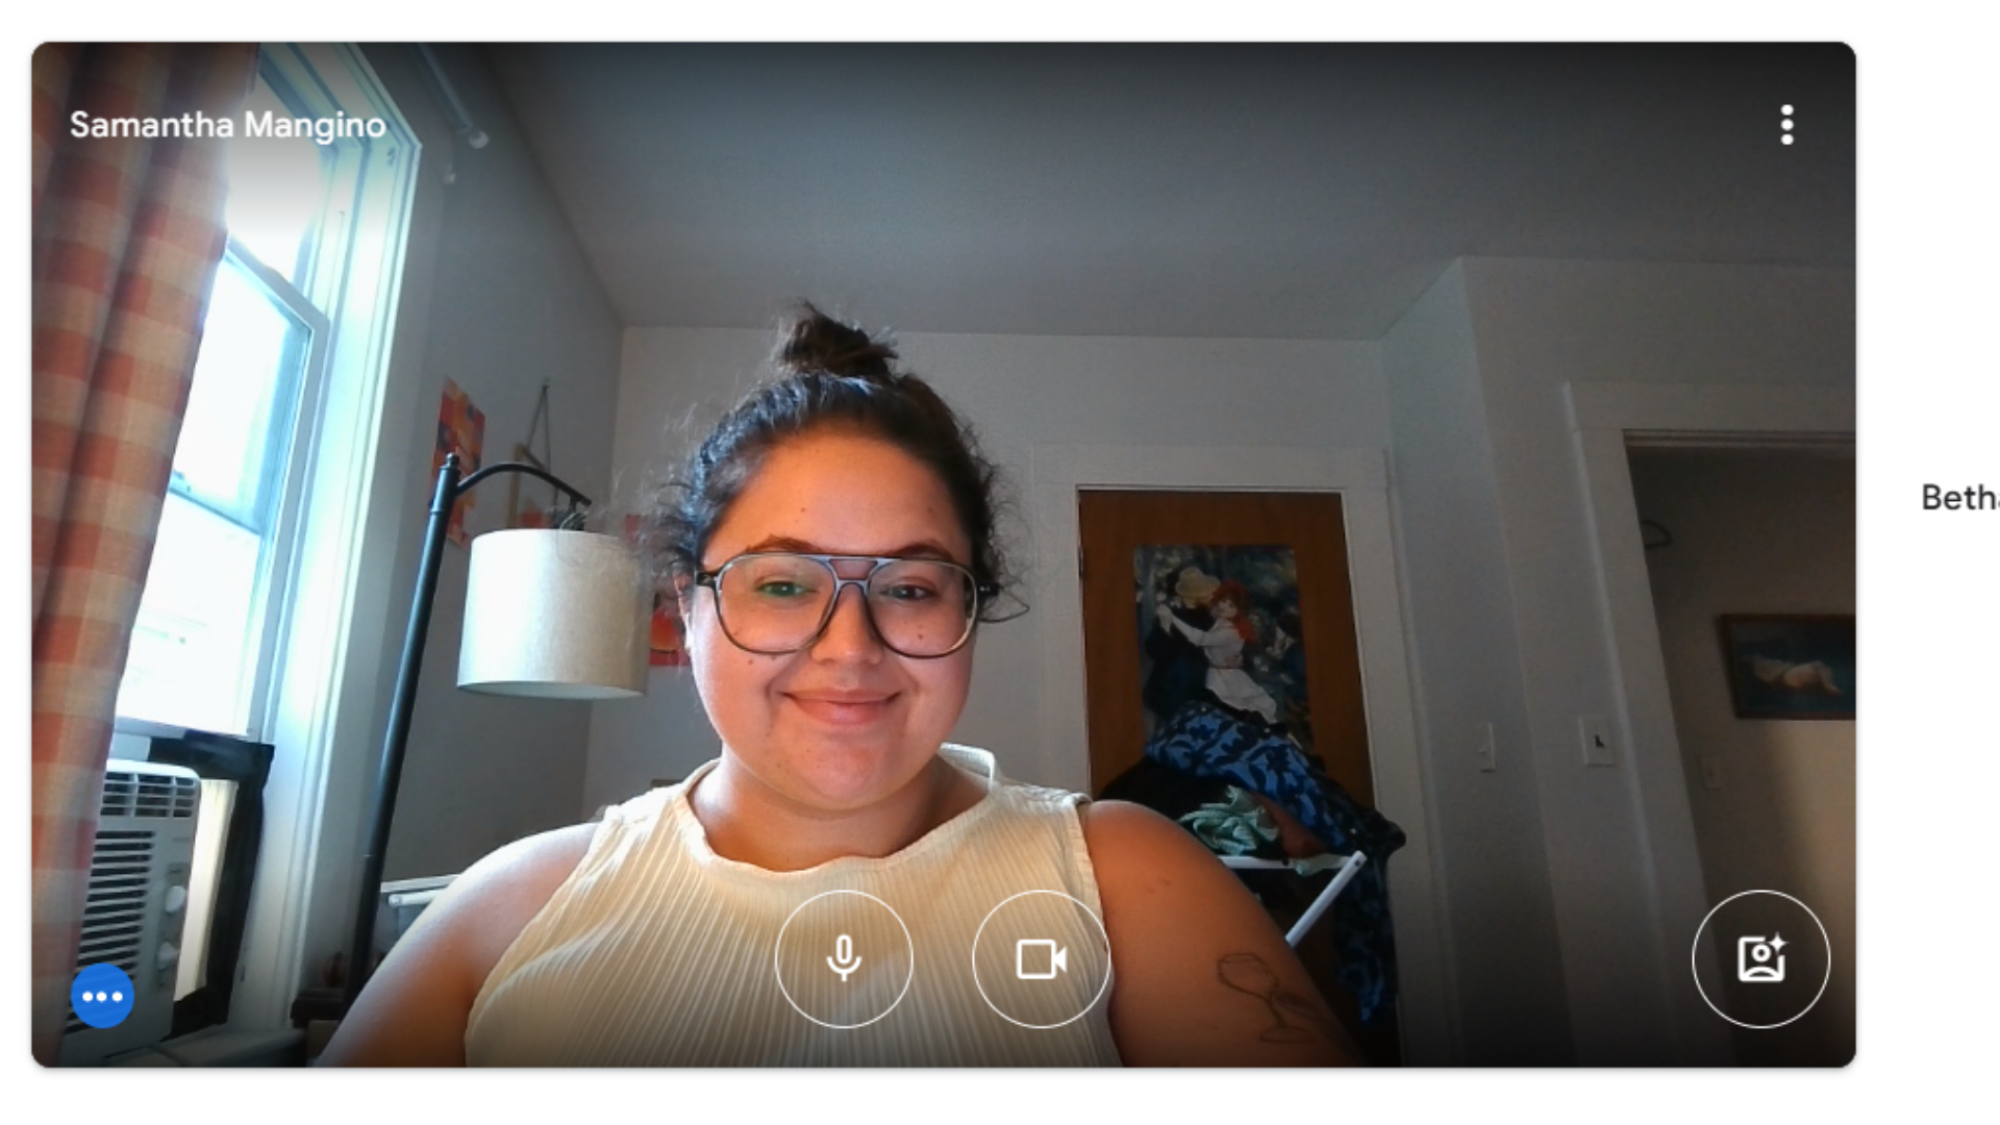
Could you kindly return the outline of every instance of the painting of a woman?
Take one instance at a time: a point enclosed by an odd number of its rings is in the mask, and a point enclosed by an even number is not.
[[[1226,707],[1258,716],[1268,726],[1278,722],[1278,702],[1243,669],[1245,648],[1257,640],[1252,620],[1245,612],[1249,600],[1245,588],[1233,579],[1220,582],[1209,599],[1208,607],[1214,622],[1203,630],[1179,618],[1166,602],[1158,605],[1156,612],[1161,628],[1180,634],[1201,649],[1209,665],[1203,687]]]

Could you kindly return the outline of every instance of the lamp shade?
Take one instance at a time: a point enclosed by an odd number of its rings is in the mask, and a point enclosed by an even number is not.
[[[601,534],[570,530],[512,529],[480,534],[472,541],[458,683],[461,688],[495,694],[578,700],[626,698],[645,692],[651,605],[639,558],[629,545]]]

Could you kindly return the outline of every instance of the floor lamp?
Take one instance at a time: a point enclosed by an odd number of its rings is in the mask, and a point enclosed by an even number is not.
[[[439,470],[384,743],[350,946],[342,1011],[349,1009],[372,973],[375,925],[383,870],[442,555],[453,507],[458,499],[490,476],[520,472],[546,481],[569,498],[569,510],[556,529],[518,529],[488,533],[472,540],[458,686],[486,693],[573,700],[627,698],[644,693],[651,604],[636,553],[621,541],[579,529],[589,498],[541,468],[520,462],[496,463],[461,478],[460,459],[452,453]]]

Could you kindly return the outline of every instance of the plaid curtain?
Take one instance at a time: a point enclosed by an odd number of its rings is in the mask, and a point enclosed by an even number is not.
[[[210,288],[225,243],[223,145],[218,139],[71,136],[73,113],[109,118],[235,117],[251,85],[257,56],[255,45],[51,45],[36,49],[33,59],[33,200],[32,471],[33,515],[32,862],[33,1028],[35,1056],[47,1066],[56,1062],[65,1021],[116,696],[160,518]]]

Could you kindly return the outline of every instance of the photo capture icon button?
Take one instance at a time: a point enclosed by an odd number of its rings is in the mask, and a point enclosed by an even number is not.
[[[1827,932],[1816,914],[1798,899],[1778,891],[1758,889],[1734,894],[1712,909],[1697,930],[1691,954],[1691,971],[1695,986],[1708,1006],[1726,1021],[1746,1029],[1767,1030],[1790,1025],[1811,1010],[1824,994],[1832,975],[1832,951]]]

